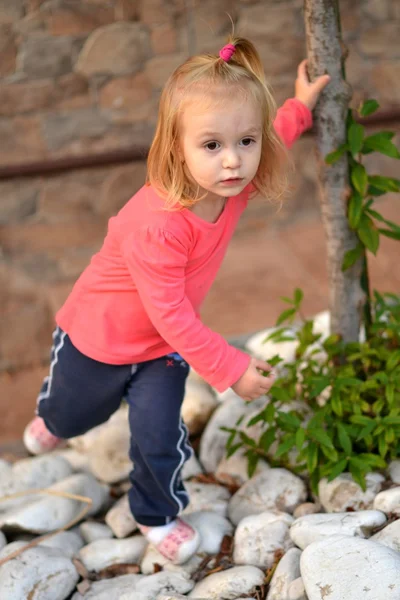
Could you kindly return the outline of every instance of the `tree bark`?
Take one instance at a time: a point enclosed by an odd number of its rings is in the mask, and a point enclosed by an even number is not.
[[[349,190],[348,176],[349,168],[346,152],[335,164],[330,166],[325,163],[325,156],[346,142],[346,120],[351,91],[344,77],[344,47],[341,37],[338,0],[304,0],[304,6],[309,74],[311,79],[328,72],[332,80],[322,94],[315,110],[315,121],[317,137],[317,153],[322,219],[327,240],[328,270],[330,290],[331,331],[341,335],[345,341],[358,341],[365,296],[360,283],[362,267],[362,259],[358,260],[349,270],[342,272],[343,256],[349,250],[355,248],[358,242],[357,236],[349,227],[347,216],[347,206]]]

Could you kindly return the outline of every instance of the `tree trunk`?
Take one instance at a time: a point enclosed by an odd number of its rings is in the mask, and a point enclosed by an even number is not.
[[[317,154],[322,218],[327,240],[328,268],[330,292],[331,331],[341,335],[345,341],[358,341],[365,296],[360,283],[362,268],[362,259],[358,260],[348,271],[342,272],[343,255],[349,250],[355,248],[358,242],[357,236],[349,227],[347,216],[347,202],[349,190],[348,179],[348,162],[346,153],[335,164],[327,166],[324,159],[327,154],[335,150],[346,141],[346,120],[351,91],[344,78],[344,48],[341,37],[338,0],[304,0],[305,19],[309,74],[311,79],[328,72],[332,80],[322,94],[315,111],[315,120],[317,136]]]

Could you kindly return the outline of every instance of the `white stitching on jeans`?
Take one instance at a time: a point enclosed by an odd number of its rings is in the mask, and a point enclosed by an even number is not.
[[[62,347],[63,347],[65,338],[67,334],[57,327],[55,334],[53,335],[54,341],[58,331],[62,332],[61,338],[58,346],[54,348],[54,357],[52,362],[50,366],[49,375],[46,379],[47,384],[47,389],[43,392],[38,395],[37,402],[37,406],[39,406],[40,402],[44,399],[50,396],[54,370],[55,366],[58,361],[58,355]]]
[[[180,446],[185,443],[185,433],[182,420],[181,420],[179,425],[179,429],[181,433],[179,440],[178,439],[177,449],[181,456],[181,459],[172,476],[169,487],[171,496],[175,500],[178,505],[179,511],[183,510],[183,505],[181,501],[174,492],[174,487],[178,476],[185,461],[185,454],[182,450]],[[187,497],[187,494],[184,490],[180,491],[177,490],[177,493],[184,493]]]

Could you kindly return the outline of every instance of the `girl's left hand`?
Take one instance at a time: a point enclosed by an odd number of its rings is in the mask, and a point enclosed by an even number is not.
[[[312,111],[317,103],[320,93],[330,81],[330,75],[323,75],[318,77],[312,82],[310,82],[307,71],[307,58],[298,65],[297,78],[295,82],[295,97],[308,107]]]

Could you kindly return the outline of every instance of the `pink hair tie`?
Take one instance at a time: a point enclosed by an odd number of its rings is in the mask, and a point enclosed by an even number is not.
[[[219,54],[220,58],[224,60],[225,62],[229,62],[236,49],[234,45],[232,44],[227,44],[220,50]]]

